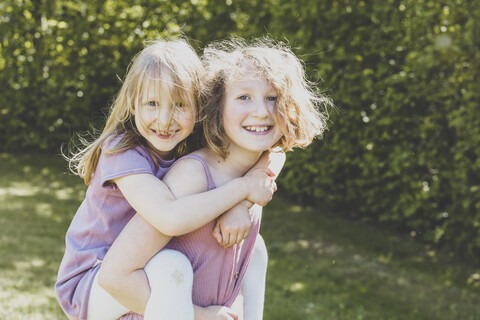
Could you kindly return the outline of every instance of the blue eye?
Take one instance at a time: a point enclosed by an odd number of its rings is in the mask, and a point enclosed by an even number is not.
[[[238,99],[241,100],[247,100],[250,98],[246,95],[241,95],[243,96],[239,96]]]
[[[272,97],[268,97],[267,100],[270,101],[276,101],[277,99],[277,97],[275,96],[270,96]]]
[[[159,103],[156,101],[148,101],[147,104],[148,106],[155,107],[159,106]]]

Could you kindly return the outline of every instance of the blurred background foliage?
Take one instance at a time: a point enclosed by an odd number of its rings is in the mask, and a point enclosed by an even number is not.
[[[299,57],[304,60],[310,79],[319,83],[319,88],[333,99],[339,111],[331,110],[329,131],[306,150],[291,154],[280,180],[281,188],[301,203],[322,203],[349,217],[387,226],[480,263],[480,7],[475,0],[387,0],[383,1],[319,0],[212,0],[170,1],[148,0],[124,1],[118,0],[5,0],[0,3],[0,152],[59,152],[61,145],[69,142],[75,134],[101,127],[113,97],[119,88],[127,66],[146,40],[187,36],[198,51],[210,41],[233,35],[249,38],[267,35],[275,39],[289,42]]]

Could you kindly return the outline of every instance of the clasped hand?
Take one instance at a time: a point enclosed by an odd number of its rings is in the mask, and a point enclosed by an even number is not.
[[[277,188],[273,178],[273,173],[268,169],[255,169],[248,172],[244,177],[250,180],[251,187],[248,198],[235,206],[228,211],[221,215],[218,219],[212,234],[221,247],[228,248],[239,243],[249,236],[252,225],[252,219],[249,210],[254,203],[264,206],[270,201]]]

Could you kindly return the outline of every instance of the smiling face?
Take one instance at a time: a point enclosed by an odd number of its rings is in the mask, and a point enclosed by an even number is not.
[[[135,123],[138,130],[147,142],[160,157],[166,159],[173,157],[172,152],[179,143],[185,139],[192,133],[194,126],[194,115],[190,106],[179,97],[175,96],[169,86],[164,83],[170,83],[166,78],[158,81],[151,81],[141,97],[139,97],[138,105],[135,109]]]
[[[254,75],[239,80],[228,80],[225,90],[223,105],[223,125],[226,135],[229,140],[229,144],[228,148],[230,153],[235,150],[241,150],[245,152],[256,153],[260,153],[272,147],[281,137],[282,133],[273,116],[277,98],[277,93],[265,79],[259,75]]]

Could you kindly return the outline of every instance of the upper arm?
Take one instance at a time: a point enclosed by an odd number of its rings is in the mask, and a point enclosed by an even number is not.
[[[174,164],[170,169],[163,179],[163,181],[175,198],[179,198],[190,195],[208,191],[208,182],[204,167],[200,161],[193,159],[182,159]]]
[[[113,180],[131,206],[138,212],[147,212],[154,207],[166,203],[175,199],[167,186],[159,179],[152,174],[142,173],[137,174],[133,174],[120,177]]]
[[[199,161],[190,159],[185,159],[174,164],[162,181],[151,174],[134,174],[121,177],[113,180],[131,206],[148,221],[152,221],[152,215],[159,211],[166,208],[177,198],[193,194],[202,192],[207,190],[207,180],[202,165]]]

